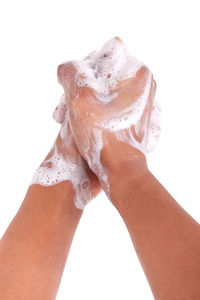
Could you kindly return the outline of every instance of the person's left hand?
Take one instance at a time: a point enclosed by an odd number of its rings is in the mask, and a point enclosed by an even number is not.
[[[101,191],[101,187],[95,174],[89,169],[87,162],[83,159],[78,150],[73,137],[71,131],[67,117],[67,109],[65,101],[63,96],[59,104],[56,108],[54,112],[54,118],[57,122],[61,124],[61,128],[54,144],[48,155],[46,157],[43,162],[37,170],[32,180],[32,184],[41,184],[45,186],[50,186],[66,180],[70,181],[73,186],[75,194],[75,203],[76,207],[80,209],[84,209],[85,205],[94,197]]]

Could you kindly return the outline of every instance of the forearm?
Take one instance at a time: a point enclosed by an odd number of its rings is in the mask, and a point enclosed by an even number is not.
[[[20,209],[4,235],[0,243],[0,298],[7,300],[14,299],[28,299],[33,300],[55,299],[66,260],[75,231],[81,216],[81,211],[76,208],[74,204],[74,191],[71,184],[67,181],[61,183],[47,188],[39,185],[34,185],[30,187]]]
[[[199,299],[200,291],[200,226],[189,214],[188,215],[148,170],[144,160],[140,160],[134,159],[124,163],[119,160],[109,166],[108,160],[106,169],[108,174],[111,200],[118,210],[125,222],[130,233],[135,248],[156,299],[162,300],[193,299]],[[124,146],[123,155],[126,156],[126,147]],[[130,147],[127,151],[127,157],[132,157],[129,155]]]

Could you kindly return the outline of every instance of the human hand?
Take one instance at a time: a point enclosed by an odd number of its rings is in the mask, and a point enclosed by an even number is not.
[[[92,172],[88,166],[87,162],[83,159],[78,150],[73,138],[69,124],[67,116],[67,107],[65,103],[64,97],[63,95],[59,104],[56,108],[54,112],[54,118],[57,122],[61,124],[61,128],[54,144],[51,150],[40,166],[37,170],[32,180],[32,184],[40,184],[46,186],[50,186],[66,180],[70,181],[73,186],[75,194],[75,203],[76,207],[80,209],[84,209],[85,205],[94,197],[98,194],[101,188],[96,175]]]
[[[102,160],[106,160],[102,155],[104,149],[107,149],[106,154],[115,161],[120,160],[127,160],[127,152],[122,150],[119,154],[115,141],[122,142],[127,145],[131,146],[131,157],[144,159],[144,153],[152,151],[158,139],[160,130],[159,123],[159,116],[160,112],[154,100],[156,85],[151,72],[147,67],[134,58],[128,55],[124,46],[118,37],[106,43],[99,53],[93,52],[82,61],[74,61],[63,64],[58,67],[58,78],[64,89],[69,110],[68,115],[72,132],[81,155],[86,159],[90,167],[97,175],[104,187],[108,184],[105,169],[102,165]],[[111,150],[112,155],[108,154]]]

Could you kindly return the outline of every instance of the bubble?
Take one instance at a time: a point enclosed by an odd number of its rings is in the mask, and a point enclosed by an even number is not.
[[[81,185],[82,189],[88,189],[89,187],[89,182],[90,181],[86,180],[82,182]]]

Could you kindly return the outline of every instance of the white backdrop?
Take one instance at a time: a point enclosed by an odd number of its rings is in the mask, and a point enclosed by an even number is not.
[[[199,222],[200,220],[199,160],[200,146],[199,140],[200,78],[200,53],[199,32],[200,24],[198,0],[183,1],[140,0],[136,1],[120,0],[83,1],[19,0],[1,0],[0,5],[0,102],[0,127],[1,133],[0,162],[1,169],[0,234],[2,234],[15,214],[22,201],[33,173],[49,150],[56,136],[59,127],[52,118],[52,113],[62,93],[62,89],[57,82],[56,71],[57,65],[66,60],[79,58],[100,47],[109,39],[117,35],[121,37],[128,47],[130,52],[147,64],[151,69],[157,82],[157,96],[162,106],[162,132],[159,144],[154,153],[148,156],[148,163],[151,170],[181,205]],[[69,299],[73,300],[132,299],[153,300],[152,295],[136,256],[128,234],[121,218],[103,194],[102,194],[86,208],[74,240],[58,295],[58,300]]]

